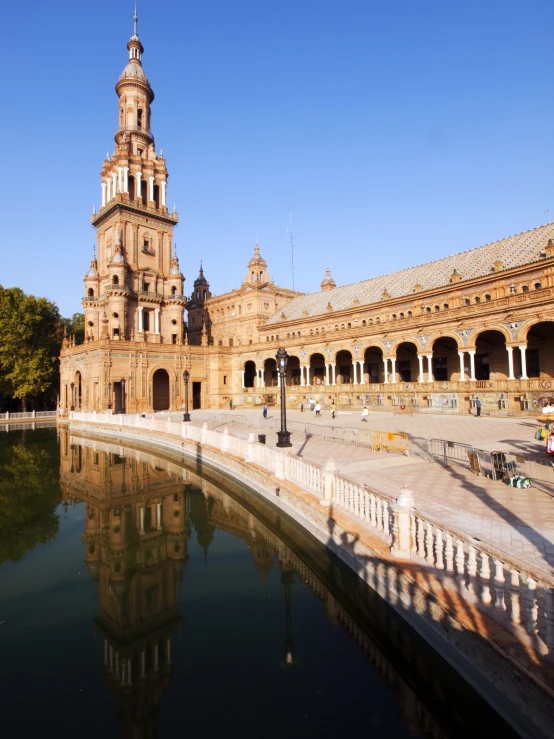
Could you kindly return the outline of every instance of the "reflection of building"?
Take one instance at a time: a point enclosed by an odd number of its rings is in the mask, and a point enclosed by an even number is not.
[[[403,405],[466,411],[478,395],[489,412],[530,411],[545,396],[554,397],[554,224],[547,224],[521,234],[425,264],[338,287],[327,269],[320,291],[306,296],[273,284],[257,243],[240,288],[215,296],[201,266],[188,298],[183,293],[183,276],[172,245],[177,213],[167,208],[167,167],[162,152],[155,151],[150,108],[154,94],[142,65],[143,47],[135,30],[127,46],[130,56],[116,86],[118,102],[114,152],[104,160],[101,175],[102,205],[91,221],[97,230],[97,252],[84,279],[85,344],[78,347],[64,340],[61,365],[61,404],[63,408],[140,411],[182,408],[184,401],[183,370],[189,369],[192,408],[250,405],[279,402],[275,361],[277,347],[286,346],[290,356],[286,379],[288,403],[294,407],[308,396],[325,403],[384,406]],[[188,329],[183,324],[183,309],[188,311]]]
[[[187,560],[188,527],[182,476],[173,475],[139,459],[134,452],[78,439],[70,439],[67,431],[61,431],[61,489],[66,497],[77,497],[86,502],[85,528],[83,539],[86,548],[85,562],[98,588],[99,607],[96,626],[104,641],[104,662],[109,683],[119,697],[122,720],[130,738],[155,736],[156,715],[163,690],[169,687],[172,669],[171,642],[173,629],[181,624],[177,602],[184,564]]]

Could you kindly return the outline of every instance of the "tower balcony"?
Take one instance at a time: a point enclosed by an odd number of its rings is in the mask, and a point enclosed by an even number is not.
[[[115,211],[123,209],[128,212],[130,211],[139,214],[145,214],[153,216],[164,221],[172,225],[176,225],[178,221],[178,216],[176,211],[170,213],[165,206],[158,208],[146,205],[140,199],[130,200],[127,193],[117,193],[116,196],[106,203],[97,213],[92,215],[91,220],[92,225],[99,226],[109,215]]]

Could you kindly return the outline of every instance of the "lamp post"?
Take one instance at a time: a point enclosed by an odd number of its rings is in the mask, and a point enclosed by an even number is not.
[[[183,422],[190,422],[191,418],[188,409],[188,393],[189,381],[190,375],[188,370],[184,370],[183,374],[185,393],[185,411],[183,417]]]
[[[281,392],[281,430],[277,432],[278,440],[276,446],[281,448],[284,447],[291,447],[290,437],[291,433],[286,430],[286,407],[285,384],[285,377],[288,355],[284,348],[279,348],[276,356],[277,368],[280,376]]]
[[[110,381],[108,384],[108,407],[107,405],[108,410],[112,410],[112,384]]]
[[[121,389],[121,408],[120,412],[121,414],[125,414],[126,413],[125,402],[125,380],[123,377],[120,381]]]
[[[70,410],[73,411],[75,410],[74,403],[74,387],[75,387],[73,382],[70,383],[71,395],[71,401]]]

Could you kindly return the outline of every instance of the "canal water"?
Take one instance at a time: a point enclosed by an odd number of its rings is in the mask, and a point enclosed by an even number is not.
[[[104,441],[70,436],[66,430],[46,429],[0,435],[0,626],[2,737],[114,737],[144,739],[172,737],[420,737],[515,736],[505,723],[354,574],[290,520],[231,481],[225,481],[210,470],[186,469],[180,460],[143,449],[116,446]]]

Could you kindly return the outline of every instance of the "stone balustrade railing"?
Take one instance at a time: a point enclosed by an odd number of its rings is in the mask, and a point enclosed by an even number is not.
[[[26,419],[43,418],[55,418],[57,414],[57,410],[51,411],[40,411],[18,412],[10,412],[0,413],[0,420]]]
[[[273,474],[277,480],[285,480],[316,496],[322,506],[334,506],[364,525],[372,533],[390,545],[391,556],[400,562],[409,561],[418,564],[421,573],[441,581],[442,587],[455,591],[459,597],[470,602],[517,636],[525,645],[544,656],[554,654],[554,578],[548,571],[524,566],[518,561],[418,511],[415,506],[412,491],[404,487],[396,501],[370,490],[338,474],[332,459],[322,468],[298,458],[255,442],[252,432],[247,439],[231,435],[226,427],[223,431],[210,430],[205,422],[202,426],[166,420],[129,415],[71,412],[70,421],[93,425],[134,428],[166,434],[177,440],[180,449],[183,439],[211,447],[258,466]]]

